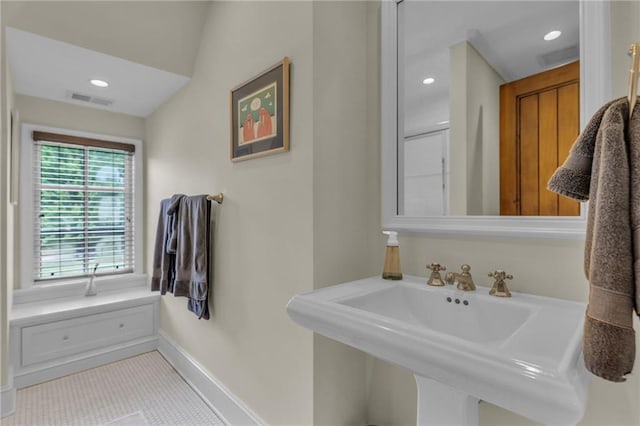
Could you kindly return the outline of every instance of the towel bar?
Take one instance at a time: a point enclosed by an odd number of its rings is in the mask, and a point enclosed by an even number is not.
[[[210,195],[206,198],[209,200],[212,200],[217,202],[218,204],[222,204],[223,202],[224,197],[223,193],[219,193],[214,195]]]
[[[636,103],[637,97],[637,88],[638,76],[640,65],[640,43],[635,43],[630,46],[629,53],[632,58],[632,62],[629,74],[628,100],[629,102],[629,119],[633,112]]]

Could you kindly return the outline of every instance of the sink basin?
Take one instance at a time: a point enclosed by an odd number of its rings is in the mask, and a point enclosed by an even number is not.
[[[484,400],[539,422],[547,424],[576,424],[582,417],[586,407],[586,391],[589,375],[583,365],[581,350],[582,328],[586,304],[513,292],[511,299],[489,296],[489,288],[479,287],[473,292],[463,292],[452,286],[434,287],[426,285],[426,279],[406,276],[402,281],[389,281],[376,277],[328,287],[293,297],[287,307],[289,316],[297,323],[318,333],[354,347],[412,371],[418,386],[418,424],[477,424],[477,401]]]
[[[427,328],[436,332],[474,342],[489,344],[502,342],[513,334],[535,311],[526,305],[506,303],[498,298],[476,298],[475,295],[457,294],[451,288],[441,291],[422,286],[399,285],[337,301],[337,303],[394,319],[413,326]]]

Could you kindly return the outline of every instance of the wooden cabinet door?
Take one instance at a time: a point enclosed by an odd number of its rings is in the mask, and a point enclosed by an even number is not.
[[[545,216],[575,216],[580,214],[580,204],[546,190],[546,185],[553,172],[563,163],[579,133],[579,61],[519,80],[501,86],[500,105],[500,215]]]

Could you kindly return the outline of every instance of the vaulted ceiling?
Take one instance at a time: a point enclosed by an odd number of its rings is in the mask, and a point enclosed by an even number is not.
[[[84,104],[69,97],[69,93],[73,92],[113,101],[110,106],[91,104],[85,105],[145,117],[190,79],[194,69],[201,35],[211,2],[196,1],[2,1],[2,22],[7,42],[8,60],[11,66],[16,93],[74,103]],[[88,79],[98,76],[110,81],[111,87],[104,89],[96,88],[88,84]]]

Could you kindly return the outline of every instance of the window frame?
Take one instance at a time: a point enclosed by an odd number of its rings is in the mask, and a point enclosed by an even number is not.
[[[102,134],[44,126],[35,124],[23,123],[21,127],[21,151],[20,192],[21,196],[20,209],[20,251],[21,255],[20,268],[21,273],[20,290],[27,290],[64,288],[86,282],[86,277],[61,278],[50,282],[43,280],[36,283],[33,270],[34,256],[34,231],[33,226],[34,202],[33,198],[34,184],[33,174],[34,160],[34,143],[33,131],[55,133],[93,139],[98,139],[131,144],[135,146],[135,152],[133,158],[134,173],[133,177],[134,191],[133,201],[134,215],[134,236],[133,245],[134,260],[132,272],[102,275],[96,278],[96,282],[118,287],[131,280],[131,276],[143,274],[143,234],[144,230],[143,207],[143,148],[141,140]]]

